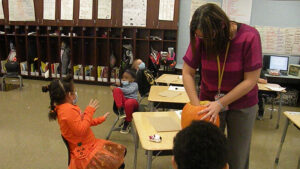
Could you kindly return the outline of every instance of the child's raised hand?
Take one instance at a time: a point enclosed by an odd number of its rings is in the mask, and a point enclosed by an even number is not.
[[[110,114],[110,112],[108,112],[104,114],[104,118],[106,119]]]
[[[120,86],[120,82],[116,82],[116,84],[115,82],[116,86]]]
[[[94,108],[97,109],[99,108],[99,101],[96,99],[91,99],[89,103],[89,106]]]
[[[110,86],[111,90],[114,90],[116,87],[117,86]]]

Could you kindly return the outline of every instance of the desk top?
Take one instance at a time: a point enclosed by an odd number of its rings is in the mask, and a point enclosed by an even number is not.
[[[300,77],[296,76],[289,75],[285,76],[274,76],[269,74],[265,74],[266,77],[278,78],[289,79],[299,79],[300,81]]]
[[[261,83],[258,83],[258,88],[259,88],[259,90],[262,90],[262,91],[273,91],[273,90],[272,90],[266,87],[267,84],[261,84]],[[279,91],[283,93],[286,93],[286,90],[283,90],[283,91]],[[276,91],[276,92],[278,92]],[[274,91],[275,92],[275,91]]]
[[[296,126],[300,128],[300,113],[298,114],[291,114],[288,112],[284,112],[284,115],[293,122]]]
[[[189,102],[189,98],[186,92],[187,91],[172,91],[175,92],[179,92],[180,94],[180,95],[173,97],[164,97],[159,95],[161,92],[168,91],[169,87],[170,86],[151,86],[151,88],[149,94],[148,100],[154,102],[158,102],[173,103],[177,103],[184,104]]]
[[[141,144],[143,149],[148,150],[154,151],[159,150],[172,150],[173,146],[173,139],[179,131],[165,132],[156,132],[156,131],[148,119],[150,117],[167,117],[174,118],[180,125],[180,120],[176,113],[174,112],[136,112],[134,113],[133,114],[133,120],[138,134],[140,139]],[[162,141],[161,143],[157,143],[149,141],[149,136],[154,135],[154,134],[158,134],[162,137]]]
[[[182,85],[183,85],[182,76],[182,75],[166,74],[164,74],[162,75],[154,81],[157,83],[171,84]]]

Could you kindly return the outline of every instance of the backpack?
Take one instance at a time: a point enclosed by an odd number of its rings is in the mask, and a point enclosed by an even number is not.
[[[155,81],[155,79],[151,71],[147,69],[145,71],[144,69],[144,74],[147,80],[147,81],[150,85],[154,85]]]

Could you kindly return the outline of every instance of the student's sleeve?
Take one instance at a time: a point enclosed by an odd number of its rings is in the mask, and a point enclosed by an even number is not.
[[[133,82],[133,83],[125,87],[120,87],[120,88],[125,95],[128,94],[134,93],[134,92],[138,90],[138,86],[137,83]]]
[[[69,108],[62,111],[64,111],[64,113],[62,119],[66,121],[70,129],[75,135],[80,136],[85,135],[88,130],[93,122],[93,115],[95,111],[95,108],[88,106],[85,110],[83,114],[84,115],[80,115],[80,112],[76,111],[76,109]]]
[[[100,116],[102,117],[94,118],[92,121],[91,126],[95,126],[100,124],[104,122],[106,119],[104,116]]]
[[[199,39],[197,38],[196,37],[195,50],[195,55],[193,55],[192,48],[191,44],[189,44],[188,48],[184,57],[183,58],[184,62],[189,66],[192,68],[197,69],[199,67],[200,63],[201,56],[200,55],[200,43],[201,43]]]
[[[257,31],[249,35],[250,38],[246,41],[243,67],[244,67],[244,72],[249,72],[262,68],[262,50],[260,36],[258,32]]]

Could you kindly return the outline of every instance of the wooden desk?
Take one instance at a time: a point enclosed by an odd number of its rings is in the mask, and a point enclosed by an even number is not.
[[[276,126],[276,129],[280,128],[279,127],[280,118],[281,114],[282,106],[282,97],[283,93],[286,93],[286,90],[280,91],[281,92],[275,91],[274,91],[266,87],[267,84],[264,84],[258,83],[258,86],[259,90],[264,91],[276,92],[278,93],[280,98],[279,102],[278,115]],[[272,115],[271,116],[272,118]]]
[[[280,154],[282,149],[283,144],[285,140],[286,135],[288,128],[288,127],[291,121],[299,130],[300,128],[300,112],[297,114],[292,114],[289,112],[284,112],[284,115],[287,117],[284,129],[283,128],[283,132],[281,140],[277,153],[275,160],[275,165],[274,169],[275,168],[278,166]],[[300,165],[300,160],[299,158],[298,165],[298,169]]]
[[[169,88],[169,86],[151,86],[151,88],[149,94],[148,100],[150,103],[150,111],[154,111],[154,102],[171,103],[184,104],[189,102],[189,98],[186,92],[184,91],[173,91],[175,92],[179,92],[180,94],[180,95],[173,97],[163,97],[159,95],[160,93],[168,90]]]
[[[133,119],[138,136],[136,139],[135,143],[139,144],[139,139],[143,149],[146,150],[147,158],[147,169],[151,169],[153,152],[156,151],[171,151],[173,148],[173,139],[179,131],[167,132],[157,132],[151,124],[148,119],[150,117],[166,117],[174,118],[180,125],[180,120],[179,118],[175,112],[135,112],[133,115]],[[160,143],[156,143],[149,141],[149,136],[153,135],[155,134],[159,134],[162,138],[162,142]],[[137,155],[135,154],[135,162],[134,166],[135,165],[136,166],[137,159]],[[137,152],[135,149],[135,153]],[[137,146],[134,147],[137,148]]]
[[[159,78],[158,78],[155,80],[156,84],[165,84],[169,85],[172,84],[179,85],[183,85],[182,76],[182,75],[166,74],[161,75]]]
[[[288,79],[298,79],[299,81],[300,77],[296,76],[289,75],[285,76],[279,75],[281,76],[274,76],[269,74],[265,74],[265,77],[277,78]]]

